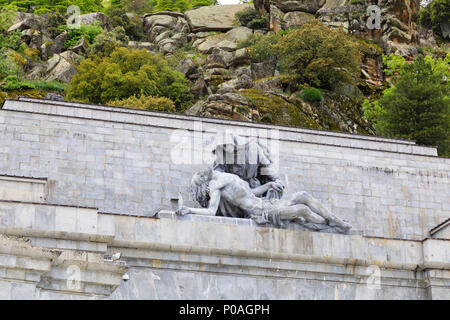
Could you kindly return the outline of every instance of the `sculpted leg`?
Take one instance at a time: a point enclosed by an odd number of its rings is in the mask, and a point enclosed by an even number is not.
[[[351,228],[351,225],[340,219],[332,214],[328,209],[328,208],[321,203],[316,199],[306,192],[299,192],[294,194],[290,200],[292,204],[303,204],[307,206],[315,213],[319,215],[327,220],[332,223],[332,224],[342,228],[347,229]]]
[[[308,206],[301,204],[297,204],[291,206],[280,208],[280,216],[281,220],[291,220],[298,219],[302,221],[306,220],[306,222],[319,223],[321,224],[326,223],[325,219],[320,216],[312,211]]]

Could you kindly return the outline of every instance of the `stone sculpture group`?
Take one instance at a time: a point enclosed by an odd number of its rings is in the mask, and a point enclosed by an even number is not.
[[[321,203],[305,191],[297,192],[290,196],[284,195],[284,185],[278,175],[271,159],[269,151],[262,145],[255,140],[244,141],[241,137],[231,134],[219,135],[214,148],[215,160],[212,166],[193,175],[190,188],[192,198],[200,204],[202,208],[191,208],[182,206],[175,212],[179,215],[195,214],[215,216],[213,215],[241,218],[250,218],[258,224],[272,225],[285,227],[290,223],[294,223],[308,230],[342,233],[346,233],[351,229],[351,225],[345,221],[335,216]]]

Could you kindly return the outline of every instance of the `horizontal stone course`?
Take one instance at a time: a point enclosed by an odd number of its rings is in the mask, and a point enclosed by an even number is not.
[[[151,215],[159,209],[173,209],[180,191],[185,200],[189,199],[188,185],[193,172],[207,165],[175,163],[171,155],[177,143],[173,136],[174,130],[185,129],[191,133],[199,118],[179,115],[83,104],[23,98],[19,101],[7,100],[0,113],[0,173],[32,177],[44,177],[48,179],[47,201],[54,204],[96,207],[102,212],[142,215]],[[450,216],[449,160],[433,156],[436,152],[435,148],[421,147],[413,151],[414,142],[367,136],[212,119],[202,119],[204,143],[212,141],[213,129],[236,129],[248,134],[253,129],[280,129],[280,142],[279,171],[288,193],[304,190],[311,193],[330,207],[333,212],[353,224],[355,232],[360,234],[420,240],[428,236],[428,231]]]

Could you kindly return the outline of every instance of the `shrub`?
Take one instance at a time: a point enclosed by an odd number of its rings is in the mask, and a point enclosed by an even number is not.
[[[125,107],[130,108],[146,110],[173,112],[175,111],[175,106],[172,100],[171,101],[169,98],[163,97],[146,96],[142,95],[138,97],[134,95],[125,99],[109,101],[108,105]]]
[[[248,7],[240,11],[235,14],[235,18],[241,26],[250,27],[248,28],[257,29],[264,28],[268,27],[268,18],[265,16],[261,16],[255,8],[251,7]]]
[[[289,74],[293,76],[298,80],[306,83],[312,86],[330,88],[336,83],[343,82],[353,82],[354,78],[358,77],[360,72],[361,54],[361,44],[353,38],[345,33],[341,30],[332,29],[322,24],[316,20],[312,20],[306,23],[299,29],[295,29],[284,35],[281,38],[277,43],[271,46],[280,61],[284,66]]]
[[[261,62],[270,59],[275,58],[275,55],[272,46],[278,42],[282,34],[276,34],[271,32],[266,35],[260,34],[254,34],[250,35],[247,39],[240,42],[237,47],[238,49],[243,48],[248,48],[249,54],[253,62]]]
[[[108,56],[92,56],[83,60],[78,67],[78,72],[73,78],[67,89],[66,93],[67,99],[104,104],[114,100],[122,100],[134,96],[142,96],[167,97],[175,103],[177,111],[183,111],[190,104],[192,97],[188,90],[188,83],[182,74],[171,68],[166,60],[159,55],[151,53],[144,49],[139,50],[124,48],[117,48]]]
[[[6,56],[0,52],[0,80],[1,80],[8,76],[12,75],[17,74],[19,69],[18,67],[13,61],[10,57]]]
[[[16,15],[17,8],[11,7],[3,7],[3,5],[0,9],[0,33],[6,33],[8,29],[11,25],[13,22]]]
[[[144,35],[141,21],[137,18],[131,18],[126,15],[126,11],[121,8],[113,8],[108,11],[108,15],[113,26],[114,27],[121,27],[125,30],[125,34],[132,40],[140,40],[144,38]]]
[[[115,27],[111,32],[105,31],[97,36],[92,44],[89,48],[89,54],[95,54],[99,55],[108,56],[117,48],[127,46],[129,39],[125,32],[124,27]]]
[[[19,31],[14,31],[12,32],[11,32],[6,35],[4,35],[0,33],[0,51],[5,52],[4,48],[5,49],[8,48],[18,52],[22,52],[24,51],[26,47],[25,43],[22,42],[21,37],[21,32]]]
[[[22,11],[31,13],[40,14],[48,13],[57,11],[62,13],[66,11],[68,6],[73,5],[77,5],[80,9],[81,13],[97,12],[103,10],[102,0],[25,0],[0,0],[1,7],[7,6],[9,7],[13,6],[17,8],[18,11]]]
[[[315,88],[308,88],[304,89],[301,95],[301,98],[305,101],[312,103],[320,103],[323,99],[323,95],[322,97],[321,91]]]
[[[419,15],[418,19],[419,25],[425,28],[429,28],[433,30],[437,34],[442,37],[442,31],[440,25],[441,23],[445,23],[450,21],[450,2],[447,0],[434,0],[424,8],[419,11]]]
[[[80,28],[68,28],[67,26],[63,26],[62,29],[68,32],[66,40],[63,47],[63,51],[76,45],[80,40],[83,37],[87,39],[89,43],[92,43],[97,36],[103,32],[103,29],[98,25],[81,25]]]

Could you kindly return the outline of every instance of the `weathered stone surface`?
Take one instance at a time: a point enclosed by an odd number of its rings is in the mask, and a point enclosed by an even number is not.
[[[265,78],[255,81],[254,86],[254,88],[260,91],[265,92],[271,91],[272,92],[282,92],[282,85],[281,80],[277,77],[271,77],[269,78]]]
[[[55,81],[53,80],[64,82],[71,82],[72,76],[76,74],[77,70],[74,64],[69,61],[65,58],[58,54],[55,54],[48,62],[47,74],[46,79],[48,81]],[[76,55],[75,52],[71,54]]]
[[[284,13],[274,5],[270,5],[270,30],[276,32],[280,32],[283,28],[283,19]]]
[[[83,58],[79,55],[72,51],[65,51],[60,54],[60,57],[65,59],[71,63],[72,64],[76,65],[80,63]]]
[[[205,53],[209,53],[224,39],[224,35],[213,35],[215,36],[210,36],[204,39],[202,39],[200,43],[197,43],[197,48],[200,52]],[[195,42],[193,45],[195,46]]]
[[[79,18],[81,24],[88,25],[95,23],[99,23],[102,28],[108,31],[112,31],[112,25],[109,19],[104,13],[98,12],[92,12],[94,13],[89,13],[81,15],[77,18]]]
[[[247,49],[246,48],[242,48],[235,51],[234,54],[232,61],[229,63],[234,67],[236,67],[244,64],[248,64],[250,60],[250,57]]]
[[[157,46],[153,43],[149,42],[145,42],[129,41],[128,43],[128,47],[134,48],[137,49],[145,49],[151,52],[157,52]]]
[[[297,11],[301,11],[310,13],[314,14],[325,4],[326,0],[297,0],[293,1],[277,0],[272,0],[271,3],[274,3],[273,4],[284,12]]]
[[[195,9],[186,11],[185,16],[193,32],[206,31],[225,31],[229,30],[233,28],[233,22],[235,18],[235,14],[240,11],[248,7],[250,7],[253,5],[243,4],[238,4],[234,5],[222,5],[208,6],[202,7]]]
[[[226,91],[229,89],[235,90],[252,88],[251,87],[253,86],[252,78],[249,76],[245,74],[242,75],[234,79],[227,81],[223,83],[218,86],[219,90],[218,93],[223,93],[225,89]]]
[[[77,54],[82,54],[86,53],[89,47],[89,45],[87,40],[85,37],[81,37],[80,41],[74,46],[69,50]]]
[[[202,110],[203,105],[204,107],[204,101],[202,101],[200,100],[191,107],[185,112],[185,114],[190,115],[200,115],[200,114]]]
[[[193,60],[189,58],[181,59],[176,69],[178,71],[182,73],[186,76],[187,76],[196,72],[198,68],[198,66]]]
[[[41,33],[37,30],[30,29],[26,29],[22,31],[21,40],[30,48],[32,48],[40,50],[42,44],[42,40]]]
[[[227,68],[230,64],[233,58],[233,54],[230,52],[225,51],[220,48],[214,48],[211,53],[206,59],[205,64],[205,68]]]
[[[314,19],[314,15],[307,13],[298,11],[296,12],[289,12],[285,14],[283,19],[285,24],[285,29],[297,28],[301,27],[304,24],[312,19]]]
[[[61,51],[67,38],[68,33],[66,32],[68,31],[65,31],[60,34],[53,40],[48,52],[48,56],[51,56],[55,54],[59,54]]]
[[[177,19],[169,15],[152,15],[150,16],[146,16],[144,19],[144,30],[148,31],[149,30],[154,27],[157,26],[168,28],[172,28],[175,26]]]
[[[247,39],[253,32],[250,28],[240,26],[232,29],[225,34],[225,40],[232,41],[230,42],[238,43]]]
[[[257,80],[259,79],[266,78],[274,76],[275,72],[276,65],[275,61],[264,61],[266,62],[256,63],[252,63],[251,66],[251,71],[253,80]]]
[[[26,29],[30,29],[39,31],[43,31],[45,29],[44,26],[45,22],[42,17],[36,15],[30,14],[25,14],[23,13],[18,15],[16,19],[16,23],[9,27],[8,32],[17,31],[22,31]]]

